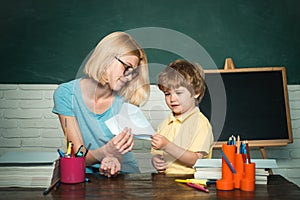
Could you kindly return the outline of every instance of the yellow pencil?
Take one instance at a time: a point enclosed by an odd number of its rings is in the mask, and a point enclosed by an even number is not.
[[[197,179],[175,179],[176,182],[185,183],[189,183],[202,184],[200,185],[206,186],[207,180]]]

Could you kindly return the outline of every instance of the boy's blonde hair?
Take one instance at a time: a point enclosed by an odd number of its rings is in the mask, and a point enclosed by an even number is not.
[[[139,105],[146,101],[149,95],[150,88],[149,81],[148,64],[146,55],[144,51],[136,41],[128,34],[124,32],[113,32],[102,39],[95,48],[93,52],[85,65],[84,72],[88,77],[92,78],[96,81],[103,85],[107,82],[107,77],[106,70],[110,65],[115,57],[118,57],[126,55],[132,55],[137,56],[140,60],[138,69],[139,75],[119,91],[118,92],[119,95],[122,96],[132,104]]]
[[[188,89],[192,96],[196,95],[200,95],[196,98],[196,104],[200,103],[204,95],[206,87],[204,79],[204,73],[203,69],[200,64],[196,63],[191,63],[185,60],[176,60],[168,65],[159,75],[158,80],[158,86],[160,90],[165,91],[178,88],[182,86]]]

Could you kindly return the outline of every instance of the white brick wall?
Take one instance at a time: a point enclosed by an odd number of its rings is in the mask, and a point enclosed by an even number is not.
[[[35,150],[42,151],[47,151],[62,147],[64,142],[64,138],[58,122],[57,116],[51,113],[53,102],[52,100],[53,92],[58,85],[12,85],[0,84],[0,136],[1,140],[0,155],[7,151],[31,151]]]
[[[54,91],[58,85],[0,84],[0,155],[8,151],[54,151],[58,148],[64,149],[65,141],[57,116],[51,113],[53,104],[52,97]],[[300,85],[289,85],[288,88],[293,132],[294,142],[285,147],[265,147],[266,151],[269,158],[277,158],[278,168],[272,171],[276,174],[280,174],[292,181],[300,186],[300,93]],[[156,86],[151,86],[151,94],[148,102],[141,107],[143,111],[152,124],[155,129],[160,121],[168,115],[169,111],[164,101],[163,94],[158,90]],[[136,140],[134,150],[142,169],[141,172],[149,172],[153,169],[149,160],[151,156],[149,155],[150,141]],[[251,150],[251,156],[255,158],[262,158],[258,149]],[[218,151],[214,151],[214,157],[220,157]]]

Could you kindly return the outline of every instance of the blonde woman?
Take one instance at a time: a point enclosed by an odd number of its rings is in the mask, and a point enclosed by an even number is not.
[[[54,94],[54,102],[53,113],[57,114],[64,132],[67,141],[72,141],[75,153],[83,144],[83,153],[88,145],[91,144],[91,148],[86,155],[86,173],[100,173],[109,177],[118,173],[138,173],[139,169],[136,161],[131,152],[134,144],[133,136],[129,128],[125,128],[119,135],[115,136],[111,133],[105,124],[105,121],[118,113],[121,107],[124,102],[129,102],[136,105],[140,105],[148,98],[149,92],[149,81],[147,57],[144,51],[136,41],[129,34],[122,32],[114,32],[103,38],[97,45],[85,65],[84,72],[87,76],[59,85]]]

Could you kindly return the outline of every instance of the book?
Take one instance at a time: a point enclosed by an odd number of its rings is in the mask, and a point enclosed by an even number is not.
[[[44,188],[48,187],[51,183],[58,156],[57,152],[9,152],[0,157],[0,187],[23,187],[40,188]]]
[[[222,159],[198,159],[193,167],[197,170],[198,168],[207,167],[213,168],[217,168],[222,166]],[[262,168],[267,169],[278,168],[277,163],[275,159],[251,159],[251,162],[255,163],[257,169],[258,168]]]
[[[196,179],[217,179],[217,180],[222,178],[222,160],[220,159],[198,159],[194,166],[195,170],[194,177]],[[252,159],[253,160],[250,160],[256,164],[255,175],[255,184],[267,184],[267,177],[269,176],[269,172],[268,169],[274,168],[278,167],[275,159]]]
[[[217,180],[222,179],[222,169],[220,168],[204,168],[200,170],[194,172],[194,178],[197,179],[215,179]],[[256,184],[266,184],[267,182],[267,178],[269,174],[269,173],[267,170],[263,169],[256,169],[255,180]]]

